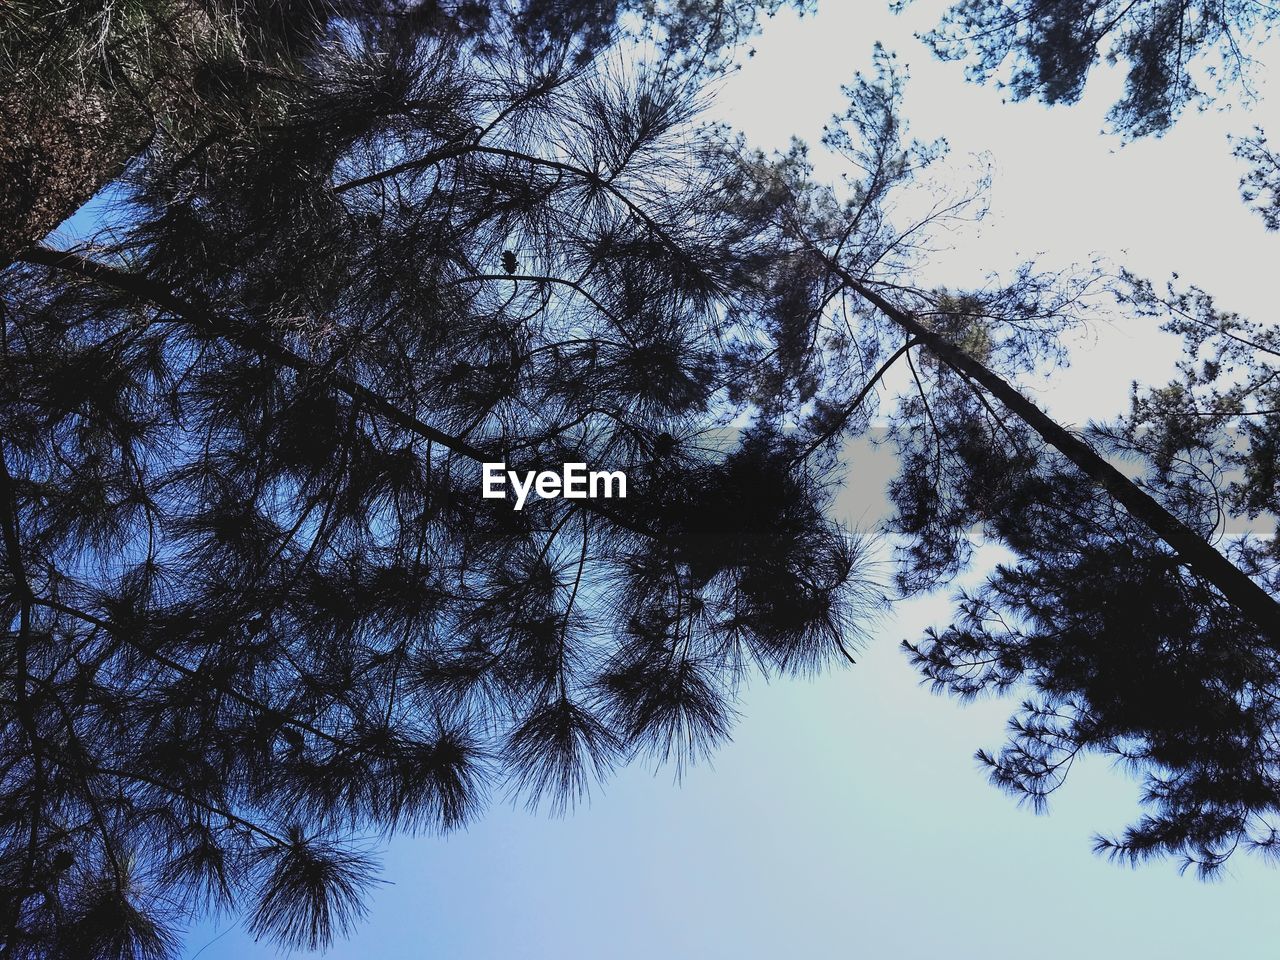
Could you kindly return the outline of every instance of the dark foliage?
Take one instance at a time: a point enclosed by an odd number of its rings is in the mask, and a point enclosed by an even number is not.
[[[899,114],[902,76],[883,52],[825,138],[859,170],[838,189],[814,185],[803,147],[767,158],[698,119],[698,84],[754,4],[667,4],[651,23],[652,63],[605,50],[632,4],[431,5],[372,20],[339,11],[305,44],[287,31],[289,57],[245,81],[233,58],[209,88],[237,90],[212,137],[164,126],[132,168],[101,236],[72,250],[30,249],[0,277],[4,326],[0,474],[0,603],[4,612],[0,814],[0,904],[7,956],[168,956],[182,922],[212,907],[244,911],[254,932],[292,947],[320,948],[357,921],[376,865],[353,835],[463,826],[496,794],[563,811],[615,765],[641,756],[682,766],[729,736],[737,686],[750,671],[805,673],[848,658],[875,599],[863,546],[826,518],[829,474],[845,437],[867,430],[883,388],[904,468],[893,488],[902,590],[936,587],[962,567],[974,531],[1005,545],[1015,558],[961,605],[957,624],[909,648],[928,679],[963,696],[1018,687],[1032,691],[1008,749],[987,759],[997,783],[1041,803],[1081,751],[1110,751],[1146,775],[1152,813],[1110,848],[1132,857],[1176,851],[1212,869],[1241,841],[1271,848],[1274,627],[1252,619],[1005,400],[965,368],[1012,380],[1061,359],[1058,335],[1081,318],[1098,277],[1047,277],[1029,267],[972,291],[921,290],[910,282],[933,223],[963,213],[981,192],[940,202],[914,225],[895,223],[892,200],[944,151],[909,139]],[[1218,352],[1178,391],[1138,396],[1130,418],[1089,434],[1091,444],[1140,456],[1160,508],[1209,542],[1221,510],[1276,513],[1270,341],[1223,319],[1197,294],[1165,304],[1136,284],[1129,306],[1188,317],[1189,343]],[[501,460],[517,471],[574,462],[628,474],[627,500],[481,500],[480,462]],[[1187,395],[1248,422],[1246,452],[1220,442],[1220,419],[1176,431]],[[1275,593],[1274,547],[1245,541],[1231,559]],[[1212,464],[1245,471],[1233,487]]]
[[[1169,127],[1187,106],[1204,107],[1220,89],[1248,89],[1249,58],[1244,49],[1252,39],[1268,34],[1278,15],[1272,6],[1247,0],[1212,2],[1205,0],[1155,0],[1139,3],[1115,0],[963,0],[952,6],[938,27],[925,38],[942,59],[965,60],[969,78],[982,81],[998,76],[1016,99],[1037,98],[1051,105],[1078,101],[1092,68],[1101,60],[1121,63],[1126,71],[1125,96],[1111,109],[1110,120],[1116,129],[1130,136],[1157,135]]]
[[[1118,840],[1100,841],[1100,848],[1132,859],[1174,853],[1211,874],[1240,844],[1270,851],[1280,795],[1275,791],[1280,610],[1274,539],[1221,540],[1223,518],[1275,515],[1275,336],[1219,310],[1197,291],[1162,299],[1131,277],[1110,280],[1094,272],[1057,277],[1026,268],[972,291],[924,290],[911,286],[911,248],[874,223],[884,207],[862,205],[869,186],[899,182],[936,153],[904,142],[894,103],[900,82],[884,57],[880,83],[850,88],[854,109],[831,130],[828,139],[869,175],[845,203],[808,183],[800,155],[779,158],[754,176],[787,196],[765,214],[791,255],[787,296],[826,306],[808,312],[813,325],[777,343],[826,343],[822,351],[779,353],[772,376],[801,383],[817,363],[810,417],[800,425],[814,452],[830,449],[835,438],[867,430],[875,387],[898,389],[888,414],[902,469],[892,485],[898,585],[907,593],[944,586],[968,563],[974,538],[1002,546],[1012,556],[980,591],[959,597],[957,623],[906,649],[931,684],[964,697],[1015,690],[1027,698],[1007,750],[981,756],[996,783],[1041,807],[1082,752],[1110,753],[1143,778],[1148,814]],[[1183,383],[1138,393],[1128,418],[1075,435],[1051,421],[1009,385],[1063,360],[1060,335],[1102,306],[1102,294],[1132,314],[1161,314],[1189,343]],[[1130,460],[1126,477],[1107,460]]]
[[[1277,840],[1272,825],[1280,812],[1277,690],[1280,686],[1280,650],[1264,626],[1246,617],[1070,466],[1011,427],[973,429],[978,417],[957,418],[934,390],[934,425],[957,460],[948,499],[899,480],[903,522],[929,572],[938,535],[921,517],[950,534],[945,541],[967,543],[963,526],[972,522],[1015,553],[978,592],[961,595],[956,623],[906,647],[915,665],[935,687],[965,698],[1016,689],[1032,694],[1012,721],[1010,743],[998,753],[979,752],[995,783],[1042,809],[1082,753],[1106,753],[1143,778],[1146,814],[1117,838],[1098,838],[1098,849],[1131,861],[1173,853],[1207,877],[1240,847],[1273,853]],[[1132,414],[1112,425],[1091,427],[1091,442],[1140,468],[1145,486],[1207,540],[1217,541],[1226,518],[1276,514],[1274,412],[1275,336],[1220,311],[1198,290],[1159,298],[1148,285],[1129,279],[1128,304],[1143,312],[1163,312],[1189,345],[1181,383],[1135,393]],[[1280,589],[1274,539],[1244,536],[1224,540],[1232,559],[1275,595]]]
[[[31,248],[3,275],[0,499],[3,708],[0,741],[0,912],[6,957],[159,957],[173,954],[175,929],[210,907],[244,911],[254,932],[291,947],[320,948],[358,920],[374,866],[356,833],[451,829],[467,822],[495,792],[562,809],[616,764],[642,754],[679,763],[698,757],[728,735],[736,685],[747,670],[808,671],[848,656],[855,618],[874,603],[858,545],[824,517],[824,477],[781,432],[786,403],[729,389],[733,378],[768,364],[802,309],[740,203],[755,192],[726,153],[722,130],[697,126],[695,72],[623,62],[495,14],[482,30],[421,30],[348,20],[282,68],[255,77],[251,109],[196,145],[181,131],[161,131],[132,169],[98,239],[70,251]],[[526,469],[572,461],[629,474],[627,500],[530,500],[523,510],[481,496],[480,461]],[[799,371],[780,366],[773,385],[794,393]],[[679,4],[686,28],[715,5]]]

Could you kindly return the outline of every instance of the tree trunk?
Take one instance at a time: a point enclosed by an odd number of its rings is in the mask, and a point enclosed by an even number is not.
[[[1118,470],[1081,438],[1060,425],[1002,377],[860,281],[824,255],[830,267],[845,283],[923,345],[952,370],[982,386],[1016,416],[1142,522],[1175,551],[1180,562],[1214,586],[1256,624],[1265,635],[1280,643],[1280,603],[1187,525]]]

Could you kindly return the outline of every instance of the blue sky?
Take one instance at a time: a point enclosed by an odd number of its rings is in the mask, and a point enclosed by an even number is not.
[[[1098,757],[1080,763],[1046,817],[1035,816],[989,786],[971,757],[977,746],[998,747],[1011,702],[963,705],[927,694],[895,646],[949,616],[944,595],[899,604],[851,668],[816,679],[753,684],[745,693],[733,742],[674,786],[670,770],[625,769],[565,819],[533,815],[498,798],[484,820],[452,837],[399,838],[387,848],[385,880],[357,937],[330,950],[330,958],[407,957],[492,958],[894,958],[1265,957],[1277,954],[1279,873],[1240,855],[1223,880],[1208,886],[1159,863],[1134,871],[1091,854],[1092,833],[1119,830],[1137,811],[1138,786]],[[878,39],[911,67],[906,109],[920,137],[948,136],[957,179],[986,151],[994,178],[988,219],[955,233],[930,267],[933,282],[969,282],[1037,253],[1048,266],[1065,266],[1101,254],[1160,279],[1173,270],[1219,294],[1226,304],[1264,319],[1274,297],[1264,265],[1276,262],[1280,245],[1240,203],[1226,134],[1278,119],[1268,104],[1188,117],[1164,138],[1127,145],[1098,133],[1118,87],[1118,74],[1101,72],[1077,107],[1048,110],[1034,104],[1003,104],[999,91],[962,84],[960,65],[936,63],[912,34],[933,22],[943,4],[918,0],[905,17],[891,18],[883,1],[822,0],[817,18],[770,20],[753,57],[720,91],[717,110],[762,146],[779,147],[794,133],[815,142],[823,122],[841,106],[839,86],[866,64]],[[1120,410],[1132,379],[1158,379],[1171,364],[1176,347],[1142,323],[1099,324],[1077,343],[1073,368],[1035,387],[1038,398],[1061,418],[1076,423]],[[223,917],[191,932],[187,955],[209,960],[249,960],[277,955]],[[833,161],[817,158],[823,174],[839,174]]]
[[[554,820],[500,803],[472,828],[444,839],[400,838],[387,851],[386,885],[374,895],[369,919],[355,938],[330,950],[328,958],[509,958],[762,960],[779,957],[932,960],[936,958],[1162,958],[1274,956],[1280,924],[1274,905],[1280,877],[1258,862],[1237,858],[1222,881],[1208,885],[1178,874],[1171,863],[1135,870],[1111,864],[1089,852],[1093,831],[1119,828],[1135,808],[1136,786],[1098,759],[1080,765],[1048,816],[1035,816],[986,784],[971,757],[975,746],[997,746],[1009,704],[985,701],[965,708],[922,691],[893,643],[945,615],[945,605],[927,600],[904,605],[853,667],[816,680],[757,684],[743,700],[743,721],[712,767],[696,767],[674,788],[669,771],[626,770],[569,817]],[[246,960],[277,955],[224,920],[192,935],[189,957],[228,926],[231,931],[199,953],[201,960]]]

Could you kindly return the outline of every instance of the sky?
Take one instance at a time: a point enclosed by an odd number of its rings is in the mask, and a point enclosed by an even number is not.
[[[619,772],[582,807],[557,820],[498,799],[483,818],[463,833],[395,839],[386,849],[385,869],[366,924],[327,955],[337,958],[618,958],[922,958],[1267,957],[1278,950],[1280,874],[1241,854],[1212,885],[1181,875],[1170,861],[1130,870],[1091,853],[1092,835],[1120,830],[1137,812],[1139,786],[1099,757],[1080,762],[1046,816],[1038,816],[988,785],[972,757],[976,747],[999,747],[1013,702],[995,700],[963,705],[927,692],[896,646],[949,621],[947,593],[899,604],[878,624],[851,667],[813,679],[753,683],[743,694],[734,740],[676,784],[671,771],[635,767]],[[972,285],[1031,256],[1054,268],[1103,257],[1160,281],[1173,271],[1215,293],[1225,306],[1268,320],[1274,296],[1267,266],[1278,261],[1280,237],[1268,234],[1237,197],[1238,165],[1225,138],[1259,124],[1280,130],[1279,104],[1267,107],[1265,71],[1256,77],[1261,103],[1189,116],[1163,138],[1127,144],[1100,131],[1120,85],[1117,72],[1097,71],[1081,103],[1065,109],[1004,102],[1000,90],[963,83],[961,65],[938,63],[913,34],[934,23],[944,3],[917,0],[902,17],[889,15],[885,0],[820,0],[817,16],[780,15],[768,22],[751,58],[719,88],[715,110],[764,148],[783,148],[793,134],[816,144],[823,123],[843,105],[839,86],[868,65],[877,39],[910,68],[905,110],[918,137],[949,139],[956,178],[989,161],[993,180],[986,220],[955,232],[928,267],[931,282]],[[1177,344],[1144,323],[1115,320],[1083,332],[1073,350],[1073,366],[1028,388],[1061,420],[1077,424],[1122,410],[1132,380],[1160,381],[1177,357]],[[271,945],[257,944],[229,917],[193,929],[185,955],[193,960],[254,960],[278,955]],[[839,175],[839,163],[814,149],[820,175]],[[851,520],[867,520],[845,501]]]

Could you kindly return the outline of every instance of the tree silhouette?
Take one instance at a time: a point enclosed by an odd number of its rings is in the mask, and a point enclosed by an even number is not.
[[[1172,853],[1207,877],[1241,847],[1270,854],[1276,849],[1276,712],[1278,616],[1275,548],[1270,540],[1222,536],[1227,520],[1276,516],[1274,390],[1276,345],[1269,331],[1222,312],[1198,289],[1157,296],[1149,284],[1128,276],[1118,292],[1128,309],[1167,317],[1167,328],[1186,337],[1189,355],[1175,384],[1136,392],[1130,415],[1073,437],[1025,403],[971,345],[989,355],[994,334],[1011,321],[1000,298],[1026,293],[1025,281],[993,298],[989,294],[862,290],[917,338],[920,319],[947,339],[936,363],[918,375],[919,396],[899,408],[896,428],[904,464],[891,492],[900,510],[895,529],[908,537],[900,578],[911,588],[942,583],[963,564],[974,527],[1015,554],[980,591],[960,596],[956,622],[905,648],[928,681],[961,697],[1014,689],[1032,693],[1011,723],[1011,741],[999,754],[979,753],[995,783],[1042,808],[1081,753],[1106,752],[1143,777],[1148,813],[1117,838],[1099,837],[1097,849],[1131,861]],[[928,40],[944,59],[968,58],[971,79],[987,80],[1011,62],[1007,83],[1015,98],[1037,97],[1050,104],[1075,102],[1100,55],[1128,68],[1126,96],[1110,112],[1113,125],[1128,136],[1159,134],[1186,108],[1212,99],[1192,78],[1192,64],[1216,56],[1219,88],[1248,82],[1244,40],[1268,34],[1276,11],[1254,4],[967,3],[956,4]],[[1260,130],[1237,143],[1237,155],[1251,165],[1240,187],[1270,229],[1276,227],[1276,157]],[[1132,481],[1107,459],[1126,458],[1140,476]],[[1019,311],[1024,318],[1049,316],[1032,298]],[[1019,359],[1053,349],[1042,342]]]
[[[1011,741],[999,754],[979,753],[994,782],[1041,808],[1081,753],[1104,752],[1143,776],[1148,813],[1117,838],[1099,837],[1097,849],[1131,860],[1172,853],[1204,875],[1213,874],[1240,847],[1271,854],[1276,847],[1277,689],[1279,661],[1274,636],[1231,604],[1175,552],[1126,514],[1097,498],[1078,473],[1015,436],[977,435],[965,432],[965,485],[995,470],[1005,493],[978,504],[970,492],[965,516],[979,515],[997,538],[1014,549],[1017,560],[1001,566],[981,590],[962,596],[957,622],[906,648],[927,680],[964,698],[1018,686],[1033,692],[1011,724]],[[1276,514],[1274,362],[1280,354],[1274,333],[1217,310],[1211,299],[1196,289],[1159,295],[1146,283],[1129,277],[1128,301],[1137,309],[1167,317],[1167,328],[1186,337],[1188,353],[1179,382],[1135,392],[1132,413],[1115,423],[1091,427],[1089,441],[1141,467],[1146,487],[1207,540],[1220,536],[1225,518]],[[1275,539],[1247,535],[1227,540],[1230,556],[1273,595],[1280,589]],[[945,412],[950,432],[966,429]]]
[[[825,478],[781,431],[780,413],[729,388],[750,350],[767,353],[795,308],[769,250],[727,200],[743,188],[719,129],[695,124],[698,65],[643,67],[492,20],[482,33],[394,30],[354,20],[300,56],[250,115],[193,148],[184,131],[159,130],[129,175],[99,238],[75,248],[26,247],[3,275],[3,455],[0,459],[0,602],[4,607],[0,899],[5,956],[156,957],[171,954],[183,919],[218,905],[245,910],[253,931],[292,947],[322,947],[357,920],[377,863],[352,838],[359,830],[444,830],[464,824],[495,790],[563,809],[611,766],[643,754],[682,765],[727,735],[737,683],[749,670],[806,671],[846,657],[875,601],[858,543],[824,517]],[[530,500],[523,510],[480,497],[480,463],[500,460],[519,470],[573,461],[630,475],[627,500]]]
[[[1139,3],[1116,0],[1012,0],[961,0],[948,10],[938,27],[924,37],[938,56],[948,60],[965,60],[969,78],[984,82],[999,75],[1014,99],[1037,98],[1048,104],[1073,103],[1080,98],[1091,69],[1101,60],[1124,63],[1126,71],[1125,94],[1113,107],[1108,118],[1116,129],[1129,136],[1159,135],[1189,106],[1203,107],[1224,89],[1248,89],[1249,57],[1244,48],[1251,39],[1268,35],[1279,14],[1267,4],[1238,0],[1223,3],[1200,0],[1155,0]],[[895,6],[904,6],[911,0],[896,0]],[[1205,89],[1209,81],[1217,90]]]
[[[896,230],[869,231],[867,201],[872,184],[909,175],[934,156],[931,147],[907,141],[895,108],[898,83],[891,59],[881,56],[879,83],[851,87],[852,109],[828,134],[828,142],[868,174],[844,201],[809,183],[795,158],[753,159],[759,176],[787,186],[770,219],[798,262],[791,274],[808,279],[811,304],[837,303],[837,309],[809,311],[815,328],[790,335],[785,342],[837,341],[857,348],[823,350],[822,391],[804,431],[816,452],[870,426],[873,390],[897,364],[907,366],[906,388],[887,411],[902,467],[891,487],[900,587],[907,593],[944,585],[966,564],[975,531],[1013,554],[981,590],[959,597],[956,623],[905,648],[927,681],[962,697],[1016,689],[1028,695],[1004,752],[980,755],[997,784],[1042,807],[1081,752],[1108,752],[1145,777],[1149,813],[1120,838],[1099,840],[1099,848],[1133,859],[1175,853],[1208,875],[1237,848],[1275,849],[1277,690],[1280,686],[1280,580],[1273,540],[1220,540],[1223,517],[1277,516],[1275,358],[1280,352],[1273,333],[1221,312],[1199,291],[1161,297],[1132,276],[1105,283],[1100,275],[1055,277],[1024,267],[1005,283],[961,291],[914,288],[908,256],[895,276],[886,272],[905,249]],[[1075,433],[1056,423],[1017,390],[1016,379],[1061,359],[1060,333],[1090,316],[1104,292],[1131,313],[1158,314],[1189,341],[1183,383],[1139,392],[1128,418]],[[1128,458],[1140,473],[1120,471],[1116,458]],[[1242,431],[1225,431],[1243,417]]]
[[[1211,583],[1266,633],[1277,636],[1280,604],[1167,505],[1158,501],[1078,436],[1055,422],[1015,388],[1009,378],[1061,353],[1055,336],[1080,319],[1081,297],[1097,279],[1087,275],[1065,285],[1024,266],[1010,285],[995,290],[941,291],[916,288],[909,284],[912,257],[905,238],[921,230],[918,223],[902,236],[888,222],[866,222],[879,188],[908,180],[938,155],[938,146],[908,142],[897,110],[902,81],[889,56],[879,53],[875,81],[862,78],[848,91],[853,106],[827,136],[828,145],[846,154],[854,166],[869,172],[844,201],[806,181],[807,170],[792,155],[771,163],[759,156],[746,163],[747,174],[774,180],[788,197],[766,214],[773,222],[776,242],[792,251],[792,268],[817,304],[849,297],[844,314],[865,321],[831,337],[837,345],[857,340],[856,364],[865,370],[878,357],[910,361],[910,350],[920,348],[949,375],[956,377],[987,408],[990,400],[1080,472],[1173,549],[1196,574]],[[827,357],[826,381],[862,383],[866,378],[850,368],[847,353]],[[818,341],[823,310],[804,312],[810,328],[784,338],[811,345]],[[825,397],[815,418],[823,444],[839,434],[822,421],[844,405]],[[943,468],[915,475],[937,494],[948,481]],[[963,199],[942,204],[926,221],[967,202]],[[936,572],[954,572],[958,556],[936,565]],[[939,432],[933,417],[927,416],[930,431]],[[945,547],[952,539],[943,536],[935,546]],[[919,400],[928,405],[922,385]]]
[[[4,322],[0,478],[0,603],[4,606],[0,892],[6,956],[167,956],[184,919],[218,905],[244,910],[254,932],[293,947],[322,947],[358,919],[377,861],[351,838],[361,831],[442,830],[465,824],[494,792],[563,810],[615,764],[644,756],[682,766],[728,736],[737,686],[750,671],[809,672],[849,658],[878,599],[863,545],[825,517],[841,443],[870,425],[878,390],[900,374],[906,389],[888,409],[903,466],[892,488],[902,590],[936,587],[961,568],[975,526],[1016,557],[961,603],[957,624],[909,648],[927,678],[964,696],[1023,685],[1034,691],[1009,749],[988,759],[996,781],[1041,803],[1082,750],[1109,750],[1148,774],[1154,814],[1113,846],[1126,855],[1180,852],[1213,870],[1239,841],[1270,848],[1276,588],[1273,547],[1250,541],[1224,555],[1213,542],[1218,508],[1275,513],[1273,428],[1267,406],[1236,408],[1228,361],[1247,370],[1252,397],[1268,398],[1271,340],[1221,319],[1202,296],[1161,299],[1135,280],[1123,287],[1128,309],[1171,311],[1193,347],[1220,354],[1178,392],[1141,394],[1127,419],[1082,435],[1061,427],[1018,392],[1017,379],[1061,357],[1060,333],[1087,317],[1099,278],[1046,276],[1029,267],[975,290],[935,290],[913,283],[931,224],[966,209],[981,191],[942,201],[917,223],[897,223],[894,200],[943,150],[910,139],[900,114],[901,77],[882,51],[825,137],[859,172],[839,188],[815,184],[802,146],[769,158],[699,118],[700,85],[757,5],[690,2],[667,6],[648,37],[621,38],[617,19],[640,4],[422,7],[392,15],[321,17],[276,69],[256,72],[211,120],[201,100],[185,125],[157,125],[132,163],[99,235],[72,248],[22,245],[0,278]],[[522,510],[480,496],[483,462],[523,471],[576,462],[629,475],[626,500],[529,499]],[[1237,489],[1182,467],[1187,453],[1245,471]],[[1177,432],[1183,394],[1223,416]],[[1247,456],[1210,430],[1247,413]],[[1145,458],[1150,475],[1138,483],[1107,460],[1115,449]]]

